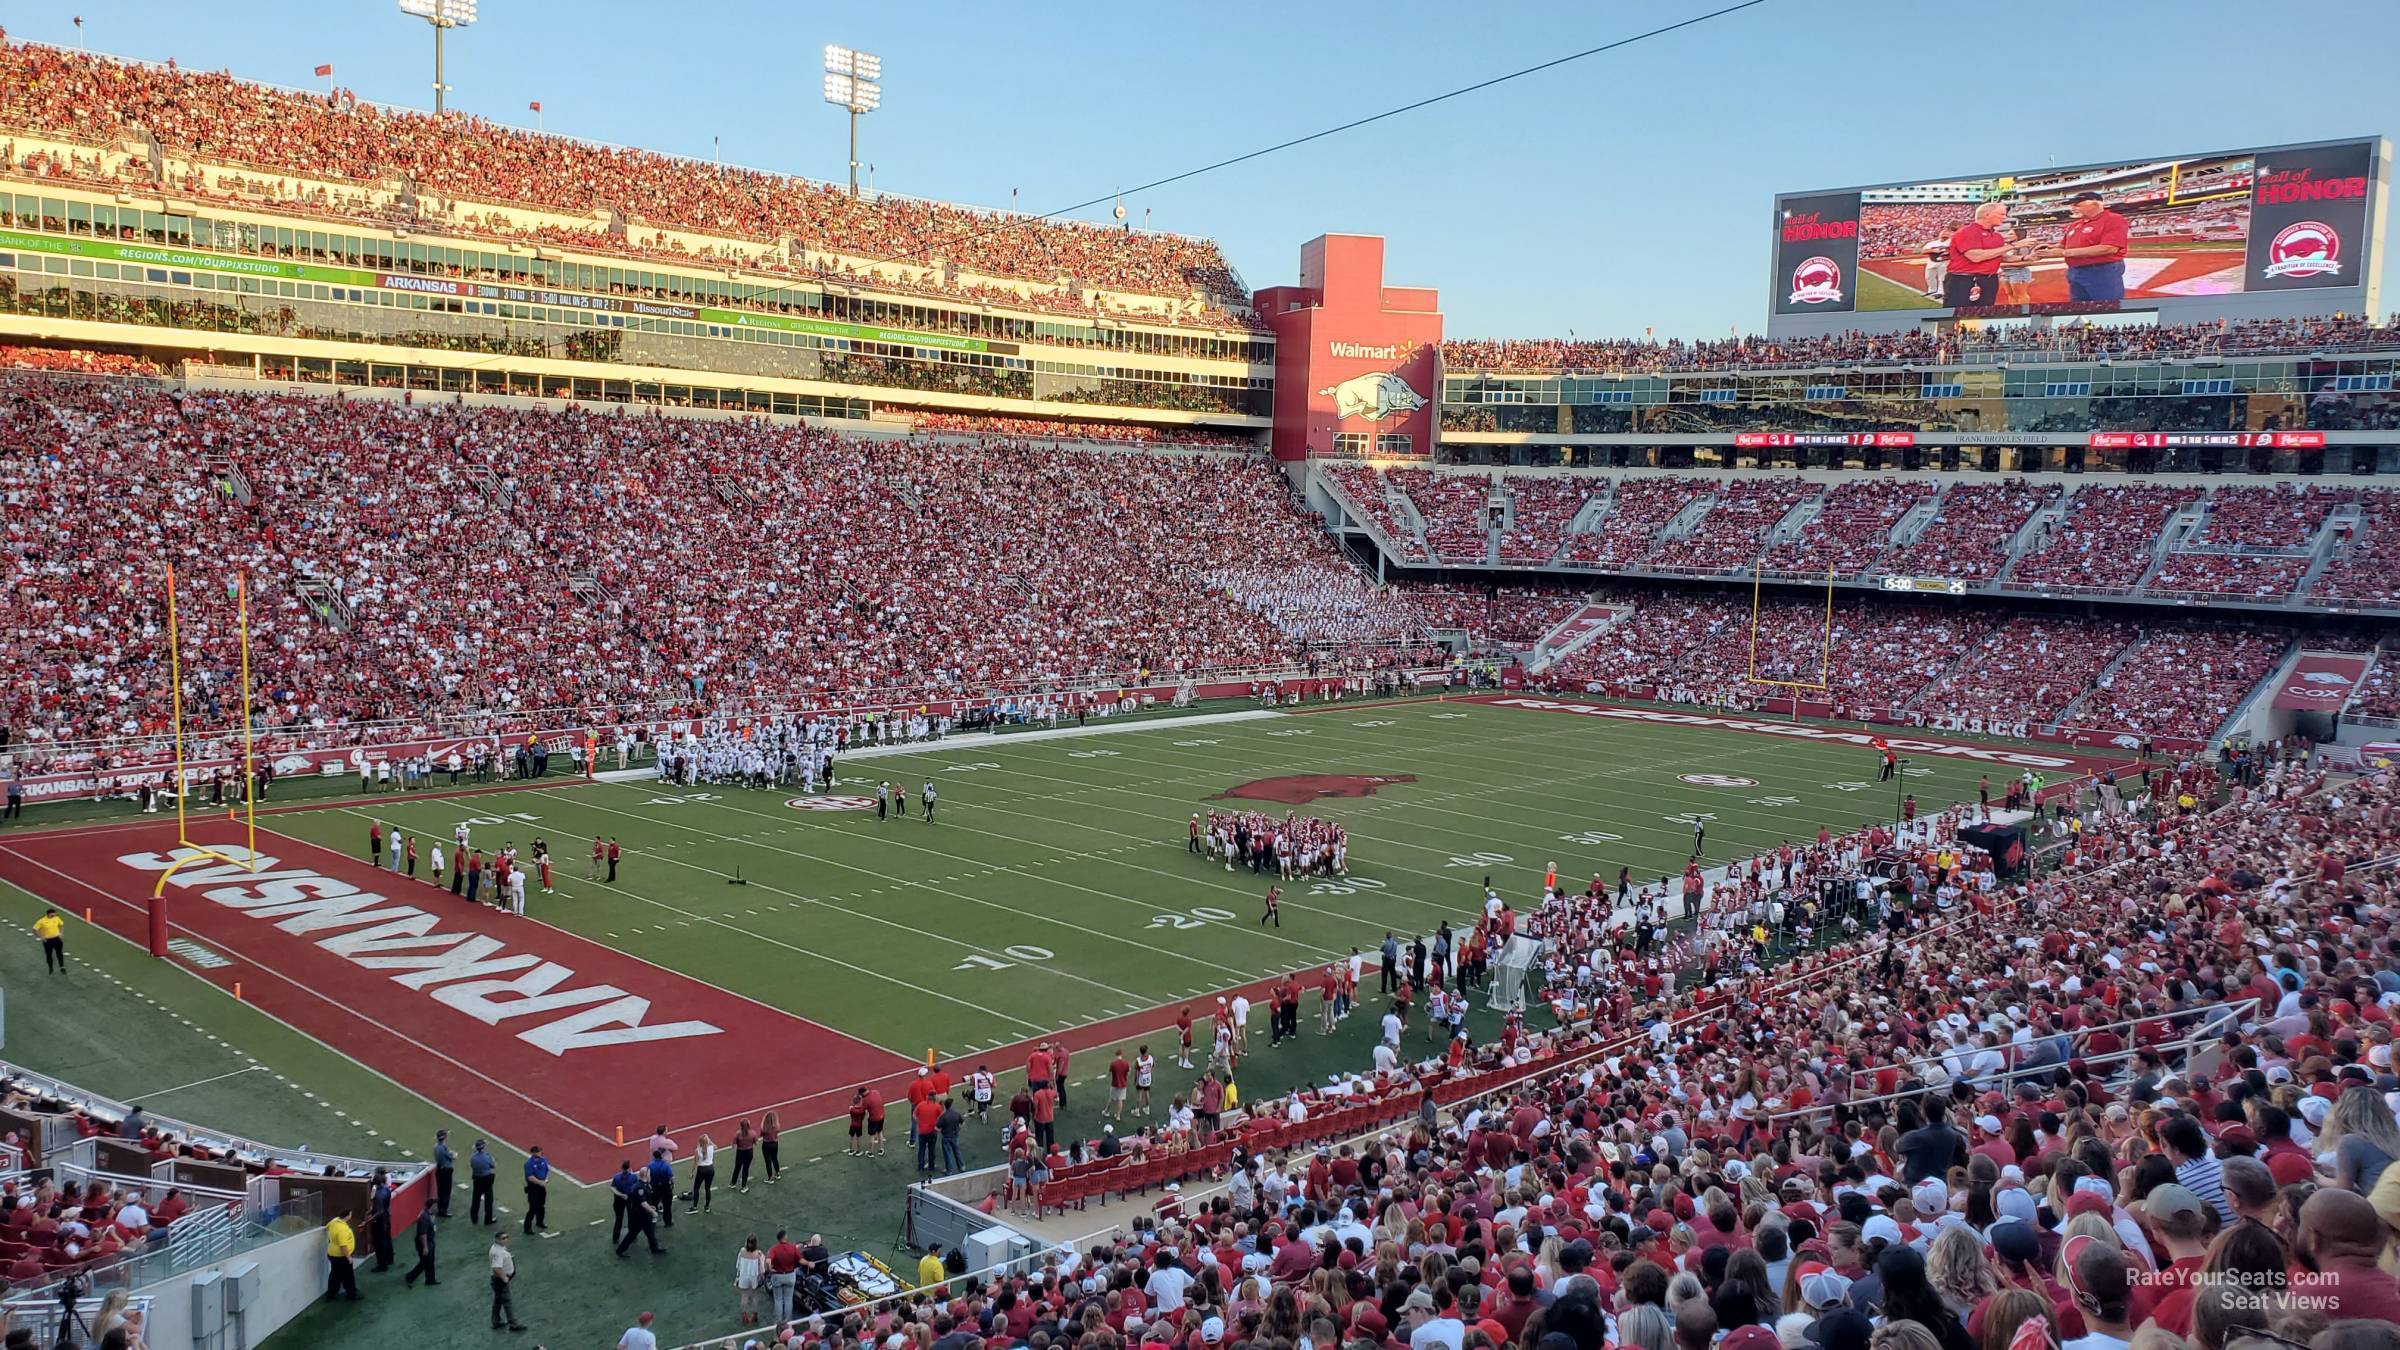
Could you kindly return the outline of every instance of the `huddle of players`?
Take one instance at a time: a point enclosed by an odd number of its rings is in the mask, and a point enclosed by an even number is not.
[[[839,744],[836,727],[829,721],[781,721],[739,728],[724,724],[705,725],[702,730],[674,737],[662,743],[655,763],[658,779],[678,785],[715,784],[812,792],[834,786],[834,756]]]
[[[1269,872],[1286,879],[1304,875],[1339,876],[1347,873],[1347,832],[1337,824],[1288,812],[1280,823],[1262,812],[1208,812],[1205,825],[1197,812],[1188,824],[1188,851],[1224,862],[1227,871],[1242,863],[1255,873]]]

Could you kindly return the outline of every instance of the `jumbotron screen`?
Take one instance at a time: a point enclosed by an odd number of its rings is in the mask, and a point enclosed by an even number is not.
[[[2369,279],[2371,234],[2379,222],[2381,140],[2365,139],[1965,177],[1779,196],[1775,204],[1775,315],[1879,311],[1947,311],[1969,315],[2096,312],[2173,299],[2204,299],[2257,291],[2360,287]]]

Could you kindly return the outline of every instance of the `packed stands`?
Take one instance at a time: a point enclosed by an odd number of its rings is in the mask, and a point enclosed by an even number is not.
[[[1568,527],[1592,497],[1598,480],[1579,476],[1545,475],[1513,475],[1504,481],[1512,505],[1507,529],[1501,535],[1498,558],[1503,566],[1542,566],[1555,557],[1566,542]]]
[[[1491,479],[1479,474],[1442,474],[1424,468],[1399,468],[1388,471],[1387,480],[1406,495],[1424,523],[1424,539],[1438,561],[1481,563],[1488,559],[1488,506],[1492,489]]]
[[[1627,605],[1632,616],[1552,667],[1547,677],[1559,686],[1720,707],[1753,708],[1791,692],[1755,681],[1830,686],[1815,696],[1853,713],[1887,716],[1903,707],[1947,668],[1955,653],[2000,631],[1999,618],[1878,599],[1848,598],[1836,603],[1831,624],[1831,671],[1826,670],[1827,616],[1823,601],[1774,601],[1760,608],[1756,642],[1752,640],[1750,597],[1737,595],[1650,596],[1629,591],[1601,596]]]
[[[1428,628],[1466,631],[1479,647],[1489,644],[1532,644],[1588,601],[1583,591],[1526,586],[1488,586],[1469,583],[1414,583],[1401,588],[1400,594]]]
[[[820,253],[945,265],[995,277],[1052,283],[1064,277],[1109,289],[1206,300],[1220,309],[1247,303],[1221,252],[1211,241],[1003,213],[887,195],[853,199],[840,186],[526,131],[458,113],[437,117],[364,103],[346,94],[304,94],[241,81],[227,74],[134,63],[13,41],[0,46],[0,125],[46,132],[83,146],[107,146],[132,133],[149,133],[175,159],[292,176],[313,186],[314,203],[335,213],[377,197],[389,180],[404,180],[423,195],[581,216],[612,210],[640,223],[744,241],[800,240]]]
[[[156,378],[160,371],[152,362],[129,355],[78,349],[0,345],[0,367],[63,373]]]
[[[1832,364],[1952,363],[2017,354],[2072,360],[2130,359],[2351,350],[2400,346],[2400,315],[2378,323],[2359,317],[2317,317],[2144,327],[2106,327],[2067,325],[1994,325],[1971,332],[1847,333],[1808,338],[1770,339],[1754,335],[1714,341],[1450,339],[1443,343],[1444,366],[1451,371],[1630,374],[1778,368]]]
[[[2086,620],[2042,617],[2022,618],[2001,627],[1959,656],[1957,664],[1916,699],[1911,708],[1926,724],[1949,729],[2018,735],[2054,720],[2087,691],[2139,633],[2132,621],[2114,618]]]
[[[1298,643],[1257,611],[1256,578],[1279,573],[1307,592],[1348,568],[1272,469],[1253,456],[1128,454],[989,441],[937,447],[754,423],[430,407],[372,400],[164,393],[134,384],[23,377],[0,385],[0,491],[13,505],[0,529],[13,595],[0,641],[20,656],[0,720],[35,743],[141,734],[164,725],[166,684],[155,666],[164,563],[183,563],[186,630],[219,638],[198,648],[192,679],[209,712],[230,681],[232,605],[221,584],[233,564],[252,576],[254,625],[277,636],[255,652],[271,730],[470,711],[864,697],[871,690],[947,690],[1290,661]],[[1227,570],[1253,579],[1244,601],[1210,588],[1204,578]]]
[[[1617,484],[1609,511],[1598,530],[1570,535],[1559,563],[1600,568],[1624,568],[1648,562],[1659,546],[1659,536],[1671,521],[1709,491],[1712,481],[1686,476],[1627,477]]]
[[[1360,513],[1397,548],[1403,561],[1428,562],[1429,557],[1416,529],[1395,510],[1385,473],[1362,465],[1347,463],[1332,463],[1323,468]]]
[[[2087,699],[2074,712],[2073,721],[2154,738],[2208,739],[2274,667],[2290,645],[2290,634],[2243,628],[2178,626],[2153,629],[2130,649],[2116,669],[2100,678]]]
[[[1935,497],[1939,486],[1931,482],[1871,475],[1839,481],[1826,492],[1819,512],[1791,537],[1770,547],[1761,566],[1768,572],[1855,578],[1868,574],[1889,546],[1893,531],[1908,513]]]
[[[2186,595],[2255,600],[2279,600],[2290,596],[2310,566],[2309,557],[2262,554],[2179,552],[2170,552],[2145,587],[2145,594],[2157,596]]]
[[[2328,603],[2392,603],[2400,600],[2400,493],[2376,492],[2361,503],[2361,519],[2355,533],[2341,545],[2309,593],[2310,600]]]
[[[1257,449],[1256,436],[1186,427],[1170,427],[1110,422],[1071,422],[1000,416],[928,412],[911,415],[912,430],[926,435],[964,435],[1013,438],[1026,440],[1085,441],[1168,448]]]
[[[1895,574],[1947,578],[1973,583],[1994,579],[2007,565],[2011,541],[2034,515],[2054,503],[2064,489],[2057,483],[2012,479],[1999,482],[1957,482],[1942,493],[1937,516],[1908,544],[1890,551],[1884,569]]]
[[[2209,495],[2207,512],[2198,530],[2186,541],[2194,548],[2298,551],[2310,545],[2334,508],[2358,498],[2358,492],[2278,483],[2271,486],[2219,486]]]
[[[1713,501],[1687,537],[1667,541],[1652,561],[1656,566],[1705,572],[1725,572],[1751,565],[1759,559],[1768,536],[1793,509],[1823,492],[1823,485],[1800,479],[1774,477],[1728,481],[1714,488]]]
[[[2069,500],[2061,518],[2046,523],[2008,578],[2008,585],[2124,589],[2137,584],[2148,570],[2167,519],[2200,497],[2198,487],[2129,484],[2080,487]]]

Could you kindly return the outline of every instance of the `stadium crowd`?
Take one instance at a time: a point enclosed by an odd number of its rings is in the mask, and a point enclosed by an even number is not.
[[[162,568],[177,563],[196,718],[219,725],[238,663],[230,570],[250,575],[254,649],[264,731],[308,733],[351,722],[566,709],[609,720],[607,709],[771,706],[889,698],[1293,663],[1304,632],[1344,622],[1353,590],[1302,579],[1272,622],[1204,579],[1218,571],[1315,579],[1355,575],[1272,469],[1253,457],[1068,450],[990,438],[954,445],[865,440],[765,423],[484,410],[360,400],[163,392],[139,385],[26,376],[0,383],[0,545],[13,598],[0,630],[19,674],[0,699],[12,743],[36,747],[157,731],[165,722]]]
[[[1087,284],[1240,306],[1247,298],[1213,241],[970,208],[885,194],[853,199],[838,185],[534,132],[455,112],[438,117],[368,104],[345,91],[310,94],[271,88],[222,73],[136,63],[22,42],[0,41],[0,124],[46,132],[86,146],[111,146],[128,134],[149,133],[175,159],[291,176],[330,189],[321,200],[334,209],[393,179],[434,197],[580,216],[615,210],[641,223],[748,242],[791,239],[816,252],[944,265],[997,277],[1053,282],[1065,276]]]
[[[2400,344],[2400,315],[2378,322],[2362,317],[2314,317],[2213,324],[2174,324],[2139,327],[2031,324],[1987,326],[1970,332],[1910,330],[1896,333],[1852,332],[1821,337],[1773,339],[1755,335],[1694,342],[1621,339],[1450,339],[1443,343],[1443,361],[1448,370],[1542,373],[1653,373],[1869,363],[1949,363],[2017,353],[2072,360],[2145,359],[2394,347]]]

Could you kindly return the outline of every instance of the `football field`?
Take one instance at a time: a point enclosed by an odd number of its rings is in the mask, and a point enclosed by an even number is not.
[[[1637,884],[1680,873],[1702,821],[1709,864],[1895,816],[1898,790],[1929,812],[2032,767],[2058,782],[2097,763],[2047,747],[2028,751],[1946,737],[1895,741],[1909,762],[1899,783],[1879,783],[1863,732],[1511,695],[1235,713],[958,740],[842,759],[830,793],[556,779],[469,794],[353,799],[261,814],[257,872],[210,862],[176,871],[166,891],[182,964],[281,1020],[516,1146],[541,1141],[580,1180],[608,1174],[620,1127],[716,1128],[775,1109],[789,1126],[840,1115],[859,1084],[898,1086],[925,1055],[1019,1068],[1030,1042],[1055,1036],[1084,1051],[1165,1032],[1186,1003],[1204,1020],[1216,996],[1436,928],[1472,922],[1486,876],[1518,908],[1535,904],[1549,862],[1569,886],[1630,866]],[[159,873],[174,859],[173,823],[138,822],[0,835],[0,878],[137,938]],[[1288,884],[1279,927],[1258,922],[1267,879],[1188,852],[1185,821],[1209,808],[1314,813],[1349,829],[1351,874]],[[524,919],[468,904],[430,881],[430,851],[463,823],[480,849],[550,843],[555,894],[532,890]],[[372,823],[415,837],[421,861],[414,879],[369,864]],[[625,853],[615,882],[587,876],[592,837],[615,838]],[[879,821],[871,799],[878,780],[907,789],[908,814]],[[242,833],[222,816],[192,826],[194,840],[231,849]],[[928,781],[940,797],[930,823],[916,801]]]

